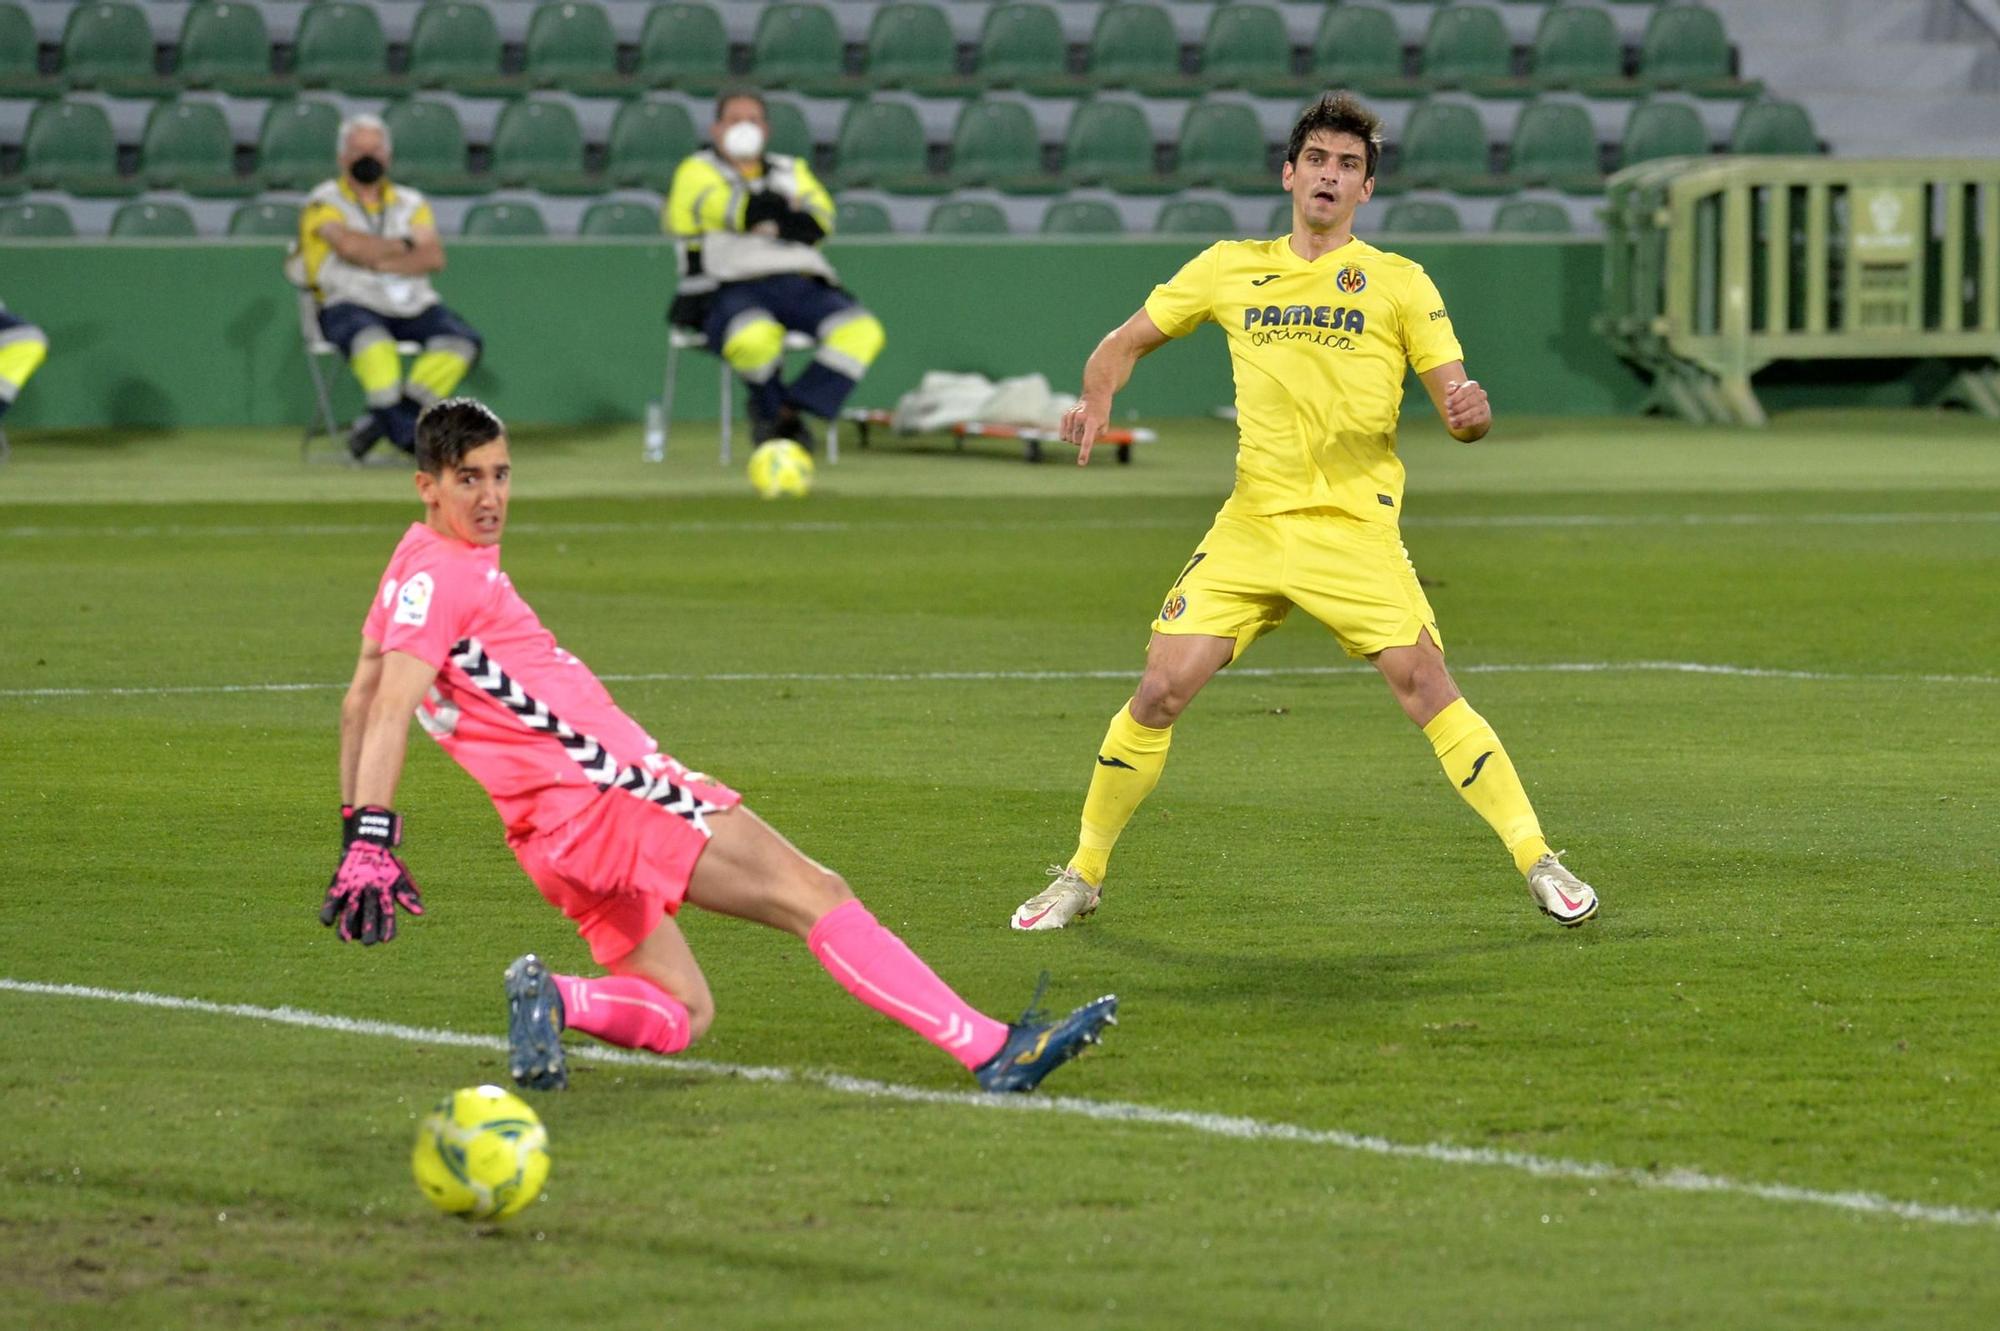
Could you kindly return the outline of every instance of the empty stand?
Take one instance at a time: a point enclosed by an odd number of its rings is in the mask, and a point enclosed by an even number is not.
[[[578,225],[578,234],[590,237],[658,237],[663,233],[660,212],[651,206],[623,201],[601,201],[592,204],[586,209]]]
[[[461,229],[463,236],[487,238],[534,238],[548,235],[547,224],[540,211],[530,203],[489,201],[475,204],[467,210]]]
[[[688,111],[676,103],[657,101],[633,101],[620,108],[612,124],[607,150],[606,174],[615,185],[647,188],[666,193],[678,163],[703,144]]]
[[[198,234],[194,219],[185,207],[175,203],[139,201],[121,204],[112,217],[108,234],[114,238],[137,239],[193,239]]]
[[[938,203],[931,211],[925,223],[925,231],[934,234],[969,235],[1005,235],[1011,230],[1006,214],[998,205],[988,201],[969,200]]]

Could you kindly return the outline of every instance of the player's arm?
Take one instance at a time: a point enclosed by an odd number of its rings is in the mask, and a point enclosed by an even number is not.
[[[1101,340],[1084,367],[1082,392],[1076,405],[1061,420],[1061,438],[1078,446],[1078,466],[1087,464],[1095,442],[1108,425],[1113,397],[1127,383],[1138,361],[1170,340],[1143,307]]]
[[[1492,423],[1491,408],[1485,391],[1478,381],[1468,378],[1462,361],[1455,360],[1434,367],[1419,376],[1438,414],[1453,437],[1462,442],[1474,442],[1485,436]]]
[[[412,716],[434,682],[439,669],[402,651],[381,652],[377,647],[379,666],[363,723],[355,764],[352,802],[357,808],[371,806],[389,808],[392,802],[406,756]]]
[[[342,792],[353,804],[342,860],[327,889],[318,917],[323,925],[336,926],[341,941],[388,942],[395,936],[397,909],[418,915],[424,913],[418,889],[394,850],[401,840],[401,820],[390,807],[406,756],[410,718],[437,676],[437,667],[401,651],[382,652],[378,643],[366,639],[342,714]]]
[[[354,793],[363,733],[374,696],[381,677],[383,654],[379,643],[364,635],[353,676],[342,704],[340,719],[339,775],[342,805],[349,808],[355,804]]]

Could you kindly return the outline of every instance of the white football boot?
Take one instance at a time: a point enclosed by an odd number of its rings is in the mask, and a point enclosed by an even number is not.
[[[1093,886],[1072,868],[1053,864],[1046,871],[1054,880],[1048,887],[1018,907],[1011,920],[1012,929],[1024,931],[1059,930],[1072,921],[1089,915],[1097,909],[1101,896],[1101,888]]]
[[[1596,914],[1599,904],[1596,892],[1559,862],[1562,852],[1552,852],[1541,857],[1531,866],[1526,875],[1528,890],[1539,908],[1559,924],[1569,928],[1580,925]]]

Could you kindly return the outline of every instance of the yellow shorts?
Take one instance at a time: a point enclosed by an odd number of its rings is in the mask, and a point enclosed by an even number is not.
[[[1363,658],[1391,647],[1413,645],[1425,630],[1441,650],[1443,637],[1395,526],[1359,520],[1331,509],[1310,509],[1260,517],[1221,512],[1174,583],[1152,628],[1159,633],[1207,635],[1234,639],[1233,661],[1258,637],[1281,624],[1295,604],[1328,628],[1351,657]]]

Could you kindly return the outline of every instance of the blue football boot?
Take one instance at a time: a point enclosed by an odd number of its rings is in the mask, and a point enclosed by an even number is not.
[[[974,1071],[983,1090],[996,1093],[1023,1093],[1034,1090],[1048,1074],[1083,1051],[1087,1045],[1100,1043],[1104,1027],[1116,1024],[1117,996],[1108,994],[1082,1006],[1057,1021],[1047,1022],[1038,1006],[1049,976],[1044,973],[1028,1008],[1017,1022],[1011,1023],[1005,1043],[993,1057]]]
[[[544,962],[531,952],[517,959],[504,972],[509,1014],[510,1072],[514,1081],[523,1088],[542,1090],[564,1089],[567,1085],[566,1062],[560,1036],[566,1020],[562,999]]]

